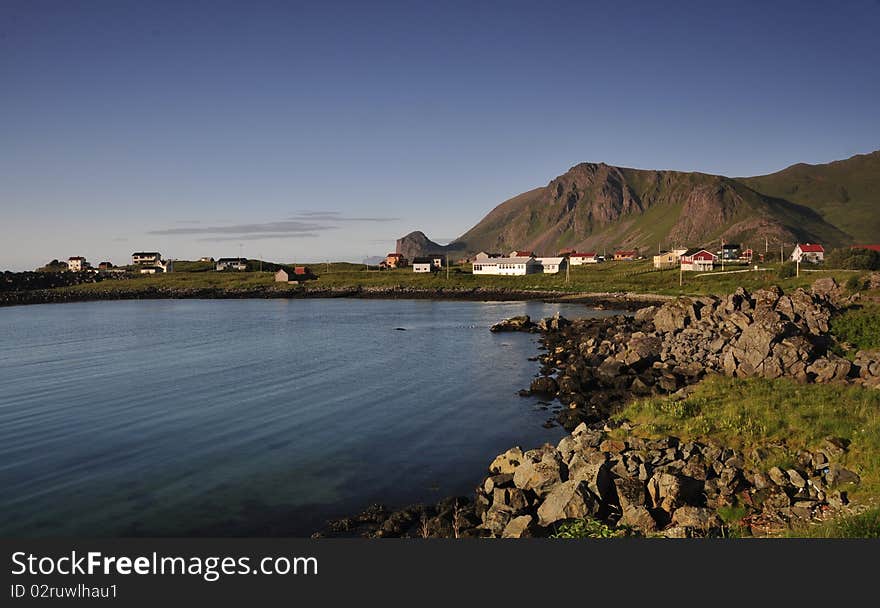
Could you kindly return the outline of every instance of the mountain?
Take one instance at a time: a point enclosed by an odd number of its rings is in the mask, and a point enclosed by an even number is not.
[[[423,232],[419,231],[414,231],[397,240],[395,251],[410,260],[416,257],[432,254],[444,254],[462,253],[464,247],[464,243],[456,243],[444,246],[436,243],[427,238]]]
[[[800,163],[773,174],[738,179],[743,183],[756,190],[771,196],[782,198],[815,210],[825,221],[834,225],[850,235],[856,244],[872,244],[880,241],[880,150],[869,154],[856,155],[846,160],[814,165]]]
[[[545,255],[567,248],[595,250],[638,247],[647,253],[660,247],[719,245],[721,239],[757,248],[769,243],[819,242],[833,247],[861,242],[880,242],[880,226],[873,212],[880,201],[880,151],[825,165],[795,165],[772,175],[747,178],[736,178],[692,172],[632,169],[599,163],[580,163],[544,186],[513,197],[494,208],[480,222],[447,247],[469,254],[482,250],[504,252],[514,249],[529,249]],[[436,245],[420,232],[403,237],[409,252],[420,256]],[[429,245],[422,249],[414,235],[420,235]]]

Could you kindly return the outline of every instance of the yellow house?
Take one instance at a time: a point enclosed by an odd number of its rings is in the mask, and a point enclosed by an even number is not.
[[[675,249],[668,252],[664,252],[658,255],[653,256],[653,261],[654,267],[658,269],[671,268],[678,266],[681,256],[688,250],[684,249]]]

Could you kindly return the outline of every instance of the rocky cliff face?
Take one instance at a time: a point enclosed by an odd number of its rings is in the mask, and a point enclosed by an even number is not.
[[[414,231],[401,238],[396,241],[396,247],[395,251],[404,255],[409,261],[416,257],[440,253],[449,254],[451,258],[457,253],[461,253],[463,248],[462,243],[453,243],[449,245],[441,245],[431,241],[422,231]]]

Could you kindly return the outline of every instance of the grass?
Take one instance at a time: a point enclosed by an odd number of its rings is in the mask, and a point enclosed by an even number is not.
[[[628,529],[624,528],[613,528],[600,521],[590,518],[581,518],[560,523],[554,533],[550,535],[550,538],[561,539],[587,539],[616,538],[628,535]]]
[[[880,349],[880,305],[874,304],[869,304],[864,306],[850,308],[833,318],[831,322],[831,332],[838,340],[851,346],[853,350],[866,349]]]
[[[798,527],[788,531],[787,536],[801,538],[880,538],[880,508],[873,508],[861,513],[841,517],[814,525]]]
[[[319,279],[307,284],[306,289],[363,287],[368,288],[468,289],[478,288],[527,291],[555,291],[561,293],[588,293],[625,292],[668,295],[701,295],[730,293],[741,286],[751,290],[777,284],[785,290],[808,286],[821,276],[830,276],[844,282],[851,273],[840,271],[801,272],[801,276],[782,279],[777,278],[778,264],[761,265],[769,270],[726,274],[715,272],[699,277],[694,273],[684,273],[684,286],[680,286],[678,269],[656,270],[649,259],[635,262],[613,262],[572,267],[568,282],[564,272],[554,275],[500,276],[472,275],[469,265],[451,268],[448,279],[446,271],[430,274],[415,274],[410,268],[388,271],[372,270],[361,264],[339,263],[309,265]],[[137,275],[130,280],[112,281],[66,288],[70,290],[109,293],[115,290],[147,290],[159,288],[222,288],[226,289],[262,287],[283,290],[295,288],[284,284],[275,284],[272,272],[207,272],[199,262],[175,262],[176,269],[192,271],[178,271],[165,275]],[[745,269],[736,265],[734,269]]]
[[[635,401],[625,407],[616,417],[636,422],[635,433],[654,437],[674,435],[686,440],[713,439],[724,445],[740,449],[747,457],[752,449],[776,443],[784,445],[785,450],[774,456],[774,461],[764,461],[763,467],[787,463],[799,449],[813,449],[820,446],[824,438],[831,436],[845,439],[851,442],[847,453],[842,457],[841,464],[859,473],[863,482],[850,492],[851,496],[871,497],[880,493],[880,391],[842,384],[804,385],[789,380],[741,379],[713,376],[698,385],[692,395],[682,400],[666,397],[654,397]]]

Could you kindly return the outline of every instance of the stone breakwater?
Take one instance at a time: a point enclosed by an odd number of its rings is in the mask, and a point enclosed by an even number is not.
[[[576,321],[555,317],[534,323],[526,316],[502,321],[491,330],[541,332],[544,354],[542,372],[529,391],[555,397],[568,407],[558,417],[570,433],[556,444],[525,451],[515,446],[494,459],[483,482],[476,488],[473,500],[464,497],[448,498],[434,506],[415,506],[395,512],[376,506],[355,517],[335,521],[315,536],[515,537],[546,536],[564,521],[588,516],[637,534],[677,537],[723,536],[729,531],[719,514],[722,507],[742,507],[748,514],[737,524],[758,536],[796,524],[832,516],[847,507],[847,490],[860,482],[859,475],[839,464],[848,448],[846,440],[829,436],[819,449],[790,454],[785,445],[768,444],[745,454],[710,441],[681,442],[678,438],[645,439],[632,434],[628,422],[615,430],[607,418],[627,400],[642,395],[672,395],[671,399],[685,398],[691,386],[710,373],[740,377],[791,378],[803,382],[850,382],[880,388],[880,352],[860,351],[852,362],[833,354],[829,324],[832,314],[846,302],[834,280],[822,279],[809,290],[798,289],[787,295],[776,287],[749,293],[741,288],[727,297],[684,298],[638,310],[635,315]],[[781,454],[795,459],[797,465],[783,469],[771,464]]]
[[[525,395],[533,393],[557,398],[564,408],[556,417],[569,432],[582,422],[593,423],[604,420],[625,401],[640,396],[671,394],[696,383],[710,373],[738,377],[790,378],[803,382],[852,381],[872,387],[880,387],[880,357],[876,351],[860,351],[852,362],[833,353],[834,339],[828,332],[831,315],[846,302],[834,279],[819,279],[809,291],[800,288],[786,295],[777,287],[748,292],[741,288],[727,297],[685,298],[637,310],[634,316],[621,315],[593,320],[548,319],[536,324],[525,318],[509,319],[492,329],[542,332],[542,370]]]
[[[785,450],[785,445],[767,445],[746,455],[713,442],[682,442],[674,437],[651,440],[635,437],[620,439],[606,430],[580,425],[555,446],[549,444],[525,452],[515,446],[494,459],[482,484],[476,488],[474,500],[463,497],[446,498],[435,506],[418,505],[393,512],[377,505],[356,516],[335,521],[314,537],[362,535],[369,537],[489,537],[514,538],[550,535],[558,524],[576,518],[591,517],[635,535],[657,535],[676,538],[725,536],[729,531],[718,510],[738,504],[749,512],[737,525],[753,535],[764,535],[797,524],[830,517],[848,505],[847,490],[860,482],[859,475],[837,463],[847,450],[847,442],[830,436],[818,450],[797,452],[795,466],[784,469],[764,463]]]

